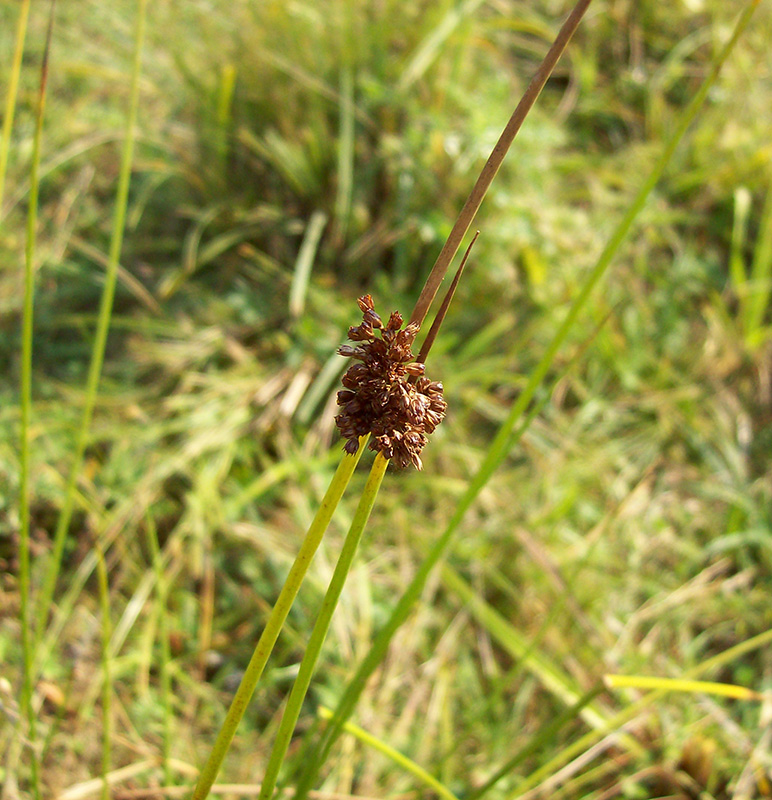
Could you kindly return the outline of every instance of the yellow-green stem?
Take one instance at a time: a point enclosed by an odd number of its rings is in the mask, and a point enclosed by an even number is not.
[[[171,657],[166,604],[168,589],[164,575],[162,559],[158,542],[155,524],[152,514],[148,511],[146,515],[147,538],[152,558],[156,582],[156,601],[158,612],[158,633],[160,640],[161,660],[159,667],[161,702],[164,717],[163,730],[162,761],[165,783],[169,787],[172,783],[172,774],[170,762],[171,748],[171,721],[172,717],[171,698],[171,682],[169,668]]]
[[[67,532],[70,522],[74,504],[77,483],[84,455],[102,367],[112,308],[125,222],[136,126],[142,51],[145,29],[147,0],[138,0],[134,52],[130,88],[130,96],[122,154],[104,288],[101,299],[96,331],[87,381],[85,401],[63,506],[57,522],[52,552],[47,567],[40,595],[36,631],[36,641],[40,641],[47,621],[56,586]]]
[[[288,748],[336,607],[349,572],[363,532],[371,512],[389,461],[379,453],[376,457],[340,554],[339,558],[310,637],[285,709],[261,786],[259,800],[267,800],[272,797],[281,766]]]
[[[390,746],[383,741],[376,738],[360,727],[348,722],[344,726],[344,730],[352,735],[364,744],[381,753],[397,765],[420,780],[444,800],[459,800],[456,796],[443,784],[414,761]],[[333,715],[332,711],[320,706],[319,715],[324,719],[330,720]]]
[[[111,632],[108,578],[104,555],[99,545],[95,544],[101,614],[102,636],[102,661],[103,677],[102,700],[103,743],[102,752],[102,800],[109,800],[110,794],[108,779],[110,768],[111,738],[111,715],[112,675],[110,667],[110,642]]]
[[[19,578],[21,615],[23,666],[21,701],[22,712],[27,721],[33,797],[40,798],[38,755],[36,748],[36,721],[32,700],[33,689],[34,653],[30,616],[30,569],[29,550],[30,516],[29,481],[30,469],[30,437],[33,319],[34,309],[35,247],[39,190],[39,171],[43,122],[45,106],[54,6],[52,2],[42,65],[30,175],[30,194],[26,228],[24,288],[22,331],[21,397],[20,508]]]
[[[621,711],[608,721],[604,730],[593,730],[578,739],[536,770],[517,786],[516,790],[507,796],[509,800],[515,800],[528,792],[571,760],[587,750],[606,734],[621,727],[641,713],[646,708],[667,694],[668,689],[657,689],[650,692]],[[725,651],[686,671],[681,678],[685,680],[693,680],[713,670],[739,659],[742,655],[765,646],[772,642],[772,630],[768,630]]]
[[[208,795],[259,680],[319,544],[369,438],[361,437],[356,455],[344,455],[306,535],[277,600],[270,614],[208,758],[201,772],[191,800],[204,800]]]
[[[0,141],[0,212],[2,208],[4,196],[5,181],[13,122],[15,112],[19,81],[31,0],[23,0],[20,7],[15,39],[15,46],[10,75],[8,81],[5,110],[3,122],[2,137]]]

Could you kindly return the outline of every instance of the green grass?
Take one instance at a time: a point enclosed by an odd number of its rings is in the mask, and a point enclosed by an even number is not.
[[[322,769],[316,788],[371,797],[430,794],[428,775],[454,796],[515,797],[562,772],[558,797],[732,796],[764,785],[753,751],[764,746],[758,702],[620,688],[594,694],[603,674],[696,678],[766,690],[772,491],[769,484],[769,149],[772,16],[763,2],[604,279],[553,352],[550,344],[746,5],[614,4],[597,0],[517,139],[474,223],[482,232],[430,360],[429,373],[444,382],[451,411],[425,451],[423,473],[388,471],[330,626],[278,783],[294,788],[326,722],[316,709],[335,707],[402,594],[448,525],[458,526],[446,569],[433,571],[363,689],[350,722]],[[340,458],[332,399],[344,364],[333,352],[357,317],[355,297],[368,290],[381,308],[408,314],[480,167],[567,11],[567,3],[334,4],[324,15],[312,4],[149,4],[141,74],[134,70],[136,2],[58,4],[40,169],[29,470],[31,600],[43,625],[35,696],[42,797],[97,779],[92,797],[102,792],[104,675],[112,685],[110,766],[116,787],[192,786]],[[23,256],[37,90],[48,12],[31,5],[0,215],[0,552],[3,572],[0,654],[11,689],[1,688],[0,781],[29,793],[31,763],[15,724],[22,660],[17,561]],[[254,787],[261,783],[287,700],[370,467],[368,455],[343,496],[217,780]],[[453,517],[514,403],[532,419],[519,438],[500,440],[500,460],[461,519]],[[123,241],[115,252],[115,211],[134,73],[139,111]],[[8,104],[21,5],[0,1],[1,105]],[[53,604],[41,604],[58,522],[70,502]],[[102,642],[103,609],[94,540],[101,542],[109,587],[110,643]],[[98,311],[109,263],[117,281],[108,332]],[[90,366],[96,331],[107,333],[98,388]],[[606,740],[604,729],[628,723],[628,742]],[[542,361],[543,388],[529,382]]]

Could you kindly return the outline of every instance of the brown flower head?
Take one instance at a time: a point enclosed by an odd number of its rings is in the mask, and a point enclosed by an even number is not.
[[[370,448],[402,467],[412,464],[418,469],[422,468],[419,454],[427,442],[427,435],[432,433],[444,418],[447,406],[443,398],[443,385],[424,377],[424,365],[415,361],[411,349],[419,329],[418,323],[410,323],[403,329],[403,317],[394,311],[385,325],[374,309],[372,296],[366,295],[357,300],[363,315],[363,323],[349,329],[348,338],[359,346],[342,345],[337,352],[356,361],[341,378],[345,389],[339,392],[336,400],[343,410],[334,418],[342,436],[347,439],[344,449],[351,454],[356,453],[361,435],[371,434]]]

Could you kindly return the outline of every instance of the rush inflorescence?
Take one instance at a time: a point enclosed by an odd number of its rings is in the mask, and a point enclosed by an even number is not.
[[[343,410],[334,418],[342,436],[347,439],[344,449],[351,454],[356,453],[361,435],[371,434],[370,448],[402,467],[412,464],[418,469],[423,468],[419,453],[427,443],[427,438],[444,419],[447,405],[443,398],[443,385],[424,376],[425,365],[416,361],[411,349],[419,329],[419,323],[410,323],[403,328],[403,319],[399,312],[393,312],[385,326],[374,308],[372,297],[366,294],[357,301],[364,317],[360,325],[349,329],[347,337],[358,345],[342,345],[337,352],[358,361],[349,368],[342,378],[345,389],[338,392],[337,401]]]

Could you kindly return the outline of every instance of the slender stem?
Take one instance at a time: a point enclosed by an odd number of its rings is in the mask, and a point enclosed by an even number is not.
[[[772,292],[772,180],[770,180],[760,222],[750,275],[750,288],[745,305],[744,330],[747,343],[754,348],[763,344],[764,338],[761,329]],[[772,170],[768,170],[768,175],[772,179]]]
[[[162,761],[165,784],[168,786],[172,785],[172,774],[170,762],[171,746],[171,722],[172,718],[171,697],[171,678],[169,668],[171,659],[166,602],[168,595],[168,588],[164,575],[163,566],[154,519],[148,509],[146,516],[147,536],[155,574],[156,584],[156,600],[158,612],[158,632],[160,640],[161,660],[159,667],[161,702],[164,717],[163,724]]]
[[[578,717],[579,713],[604,691],[603,683],[598,683],[571,706],[566,709],[555,719],[551,723],[531,737],[527,744],[522,748],[501,767],[483,784],[466,795],[466,800],[478,800],[482,797],[500,781],[531,756],[538,751],[541,746],[549,742],[553,742],[563,727]]]
[[[201,772],[191,800],[204,800],[208,795],[265,666],[324,533],[343,493],[365,448],[368,437],[360,437],[358,449],[355,455],[344,455],[306,535],[258,642],[208,758]]]
[[[23,311],[22,328],[21,391],[20,504],[19,585],[20,590],[23,668],[21,700],[22,712],[27,721],[33,797],[40,798],[38,754],[36,748],[36,719],[32,702],[33,687],[34,653],[30,615],[30,560],[29,556],[30,510],[29,486],[30,470],[30,435],[34,298],[35,264],[35,248],[39,191],[39,173],[42,133],[47,87],[49,58],[54,16],[54,5],[52,1],[41,72],[30,175],[30,192],[26,231]]]
[[[57,582],[65,541],[73,510],[76,488],[85,450],[101,372],[111,315],[119,261],[122,245],[133,155],[138,102],[142,51],[145,29],[147,0],[138,0],[138,5],[129,103],[108,258],[104,285],[87,381],[85,402],[72,465],[66,489],[64,503],[57,522],[53,546],[40,594],[35,641],[40,641],[47,621]]]
[[[370,650],[352,678],[339,702],[330,725],[314,754],[309,757],[297,789],[296,800],[305,800],[320,770],[359,698],[369,677],[382,661],[393,636],[406,619],[421,595],[430,573],[447,551],[465,514],[513,446],[513,431],[534,396],[592,291],[605,273],[653,188],[663,173],[678,144],[700,109],[718,74],[760,0],[753,0],[741,16],[731,37],[717,58],[699,90],[683,113],[676,128],[647,179],[638,192],[627,212],[619,223],[579,293],[574,300],[567,315],[496,435],[479,469],[469,484],[444,532],[435,542],[395,607],[389,619],[375,638]],[[521,435],[524,429],[521,425],[516,435]]]
[[[97,542],[95,546],[97,562],[97,571],[101,611],[102,637],[102,662],[103,676],[102,699],[103,746],[102,753],[102,800],[109,800],[110,794],[108,776],[110,769],[111,737],[112,732],[111,721],[112,675],[110,665],[110,644],[111,630],[108,577],[103,551]]]
[[[480,234],[478,230],[469,244],[458,269],[448,289],[420,350],[419,354],[416,358],[416,362],[421,363],[425,363],[427,357],[443,323],[451,302],[453,298],[461,277],[463,273],[472,248]]]
[[[398,766],[424,783],[443,800],[460,800],[447,787],[414,761],[360,727],[349,722],[344,726],[345,730],[367,746],[381,753]],[[330,719],[333,713],[327,708],[319,707],[319,716],[325,719]]]
[[[413,311],[410,321],[422,323],[430,307],[448,268],[477,212],[515,137],[578,26],[592,0],[580,0],[576,4],[539,67],[493,149],[459,215],[432,269]]]
[[[0,141],[0,212],[2,209],[4,195],[5,181],[10,143],[23,55],[31,0],[23,0],[20,7],[15,39],[15,47],[8,84],[2,133]]]
[[[280,769],[287,751],[337,604],[348,575],[363,532],[371,512],[389,461],[379,453],[375,459],[346,538],[303,657],[280,724],[262,783],[259,800],[269,800],[273,794]]]

